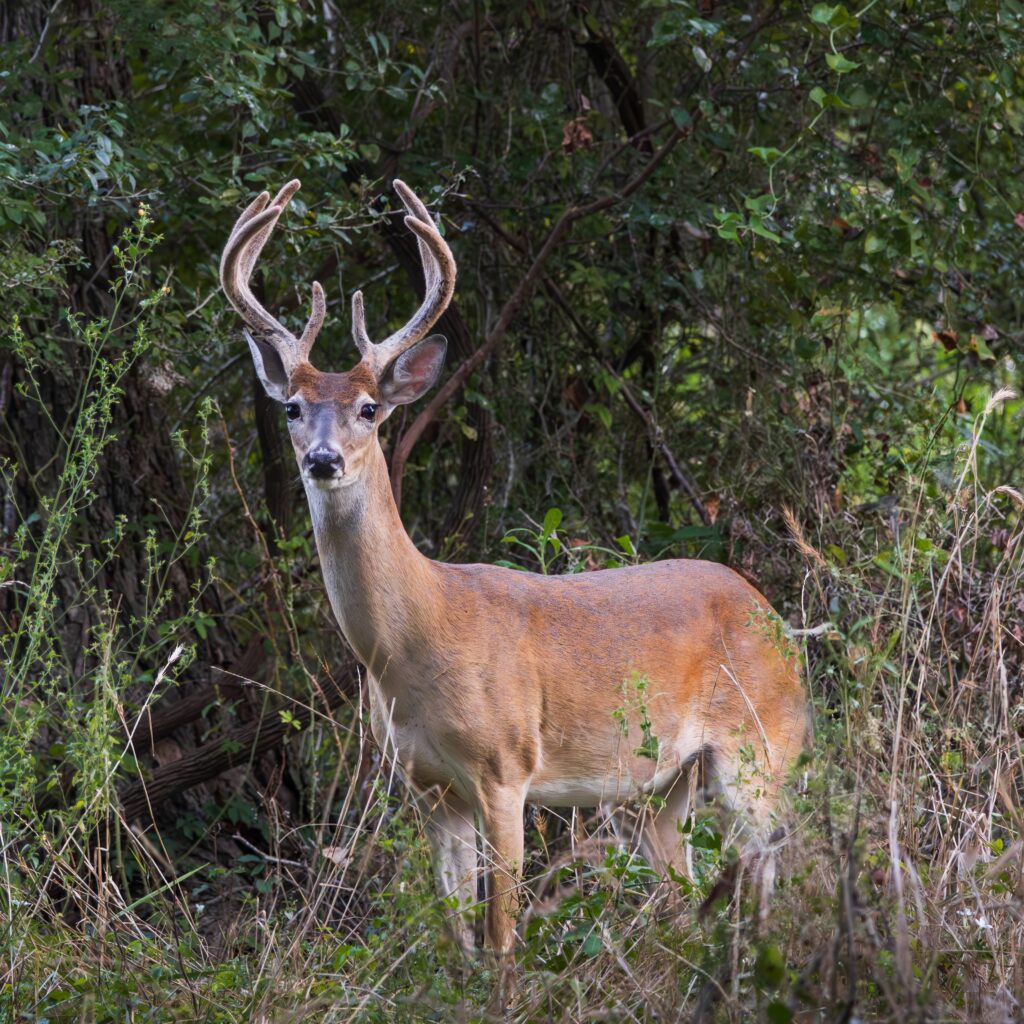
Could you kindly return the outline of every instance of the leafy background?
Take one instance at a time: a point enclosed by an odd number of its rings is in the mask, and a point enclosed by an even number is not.
[[[430,555],[560,572],[660,557],[708,557],[734,565],[766,593],[803,643],[818,738],[795,790],[773,913],[758,920],[742,872],[722,891],[733,857],[728,825],[712,809],[690,821],[696,879],[666,896],[595,819],[534,809],[516,1019],[1017,1019],[1021,1011],[1021,535],[1020,270],[1024,237],[1022,6],[1014,0],[844,4],[691,2],[365,3],[25,0],[0,11],[0,276],[5,296],[0,362],[2,708],[0,834],[5,950],[0,1003],[12,1020],[468,1019],[487,1012],[488,969],[447,945],[416,820],[366,732],[357,672],[326,607],[304,502],[278,409],[262,396],[216,276],[219,254],[237,213],[253,193],[299,176],[304,184],[258,268],[261,294],[292,327],[302,324],[312,279],[325,283],[330,316],[314,357],[324,370],[351,365],[347,296],[364,287],[377,334],[403,323],[422,285],[414,243],[393,211],[392,177],[409,181],[436,214],[460,264],[456,300],[441,324],[451,356],[442,394],[394,419],[386,440],[405,524]]]

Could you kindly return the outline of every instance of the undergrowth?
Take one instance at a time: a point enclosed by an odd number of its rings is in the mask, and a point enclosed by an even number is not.
[[[642,861],[618,847],[601,816],[532,811],[528,895],[520,926],[520,985],[507,1017],[516,1021],[588,1020],[1001,1020],[1019,1020],[1022,978],[1021,663],[1024,587],[1021,494],[1008,483],[986,487],[978,467],[986,420],[1011,394],[994,395],[956,455],[957,472],[944,484],[920,465],[905,474],[895,500],[869,517],[834,516],[810,531],[790,517],[791,538],[805,565],[800,605],[789,614],[790,642],[802,643],[816,727],[815,746],[792,781],[787,826],[770,914],[759,916],[725,822],[714,807],[701,808],[686,825],[694,857],[694,879],[658,884]],[[43,532],[21,529],[2,559],[3,583],[24,595],[17,620],[3,622],[0,824],[0,1013],[9,1021],[280,1021],[471,1020],[485,1016],[492,983],[486,959],[467,960],[443,928],[446,907],[433,895],[426,843],[394,771],[371,748],[364,709],[355,701],[290,737],[325,767],[313,824],[266,820],[265,841],[227,865],[167,845],[159,831],[122,818],[117,785],[139,774],[124,735],[190,660],[184,637],[201,613],[167,621],[162,599],[170,567],[195,544],[202,529],[203,455],[191,454],[197,481],[188,530],[166,542],[146,537],[152,615],[126,622],[114,596],[92,585],[100,564],[75,542],[75,524],[108,439],[109,413],[129,364],[145,349],[149,303],[75,329],[95,357],[74,422],[63,427],[61,488],[47,499]],[[559,531],[562,516],[548,513],[541,529],[510,532],[508,545],[537,558],[543,568],[587,569],[589,558],[631,561],[636,551],[568,544]],[[71,573],[94,633],[86,665],[65,664],[58,639],[73,610],[53,600],[53,578]],[[122,252],[122,282],[128,282],[147,245],[142,221]],[[33,362],[14,324],[14,343],[30,372]],[[120,534],[115,523],[105,558],[116,558]]]

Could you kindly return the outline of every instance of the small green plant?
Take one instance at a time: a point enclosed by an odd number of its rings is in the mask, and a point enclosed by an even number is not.
[[[110,313],[92,321],[70,315],[64,325],[78,347],[84,366],[77,405],[65,421],[55,420],[41,380],[43,363],[51,357],[43,341],[28,339],[17,316],[10,322],[6,341],[20,361],[19,401],[32,403],[59,443],[52,456],[56,485],[38,496],[38,511],[21,515],[9,544],[0,551],[0,580],[17,596],[0,622],[0,657],[6,666],[0,682],[0,807],[7,853],[0,868],[2,899],[12,911],[26,891],[44,884],[41,871],[64,890],[66,904],[87,907],[101,893],[117,893],[105,912],[125,914],[139,869],[116,819],[118,784],[139,771],[128,738],[151,703],[169,688],[193,659],[192,637],[201,632],[201,588],[194,589],[177,613],[170,613],[175,565],[196,559],[202,531],[201,506],[207,492],[205,409],[200,410],[201,451],[193,454],[180,439],[181,456],[195,472],[191,505],[172,534],[118,516],[97,544],[86,543],[84,527],[99,475],[115,440],[115,413],[136,363],[151,349],[150,329],[166,290],[147,286],[144,264],[157,242],[144,204],[115,248]],[[120,596],[99,584],[129,544],[139,553],[139,597],[128,614]],[[88,630],[77,663],[65,657],[63,643],[70,623],[82,623]],[[6,915],[10,942],[25,942],[33,925],[23,912]],[[19,464],[0,464],[0,484],[8,496],[15,494]],[[50,905],[45,897],[37,897],[36,909]]]
[[[800,652],[785,622],[780,615],[769,606],[763,605],[756,601],[752,601],[747,625],[751,628],[756,629],[759,634],[769,640],[782,657],[788,660],[795,660],[800,658]]]
[[[660,755],[660,746],[659,741],[653,730],[648,710],[647,695],[650,684],[649,678],[636,671],[622,683],[623,703],[611,713],[618,724],[623,737],[629,737],[630,722],[635,722],[640,729],[641,741],[633,750],[634,755],[657,761]]]
[[[549,508],[540,527],[516,527],[508,531],[500,542],[514,547],[528,554],[532,564],[527,566],[508,560],[496,560],[495,564],[520,570],[529,568],[546,575],[556,572],[573,574],[599,567],[610,568],[628,564],[636,558],[636,552],[628,536],[617,539],[621,550],[616,550],[582,540],[568,540],[563,532],[558,532],[563,522],[563,514],[560,508]],[[599,555],[602,559],[600,565],[592,560]]]

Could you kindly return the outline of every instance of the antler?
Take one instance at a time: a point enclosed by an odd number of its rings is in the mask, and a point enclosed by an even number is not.
[[[425,294],[422,304],[406,325],[380,343],[372,343],[366,330],[362,291],[354,292],[352,298],[353,335],[364,362],[378,375],[401,354],[425,337],[447,308],[454,291],[456,275],[456,264],[450,249],[438,231],[427,209],[411,189],[400,180],[394,179],[394,186],[408,212],[404,222],[417,236],[425,283]]]
[[[262,306],[252,293],[248,282],[255,264],[287,204],[300,186],[298,179],[285,184],[271,202],[268,192],[262,193],[245,209],[236,222],[222,256],[220,274],[223,289],[258,341],[263,341],[277,351],[288,374],[307,357],[324,320],[326,306],[323,290],[317,281],[312,284],[312,311],[302,335],[297,338]],[[362,292],[357,290],[352,297],[353,334],[364,363],[378,376],[401,354],[425,337],[447,307],[455,290],[456,264],[450,249],[435,226],[425,206],[407,185],[396,179],[394,185],[408,212],[404,222],[416,234],[425,280],[425,294],[422,304],[405,326],[380,343],[374,345],[366,330]]]
[[[263,192],[245,209],[236,222],[222,256],[220,268],[221,284],[230,301],[257,338],[269,344],[277,351],[288,374],[306,358],[324,321],[326,306],[323,289],[317,281],[312,284],[312,311],[302,335],[298,338],[267,311],[252,294],[249,283],[254,265],[286,206],[300,186],[299,180],[292,180],[283,187],[271,202],[269,192]]]

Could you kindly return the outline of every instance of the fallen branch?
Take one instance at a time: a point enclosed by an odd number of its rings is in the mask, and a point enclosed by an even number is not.
[[[207,707],[239,698],[242,691],[242,681],[252,676],[264,661],[261,635],[254,635],[241,655],[227,669],[215,668],[224,678],[202,686],[193,693],[177,701],[158,700],[153,708],[148,703],[135,722],[130,725],[124,724],[125,733],[135,757],[151,753],[156,743],[180,727],[196,721]]]
[[[279,713],[284,707],[270,709],[257,721],[238,727],[200,746],[182,758],[156,768],[146,777],[124,787],[119,794],[122,813],[127,822],[146,814],[152,816],[155,810],[170,797],[201,783],[209,781],[231,768],[248,766],[260,755],[283,742],[287,735],[297,735],[307,728],[317,716],[324,713],[307,706],[297,705],[286,718]],[[347,700],[352,689],[342,682],[321,691],[328,712]]]

